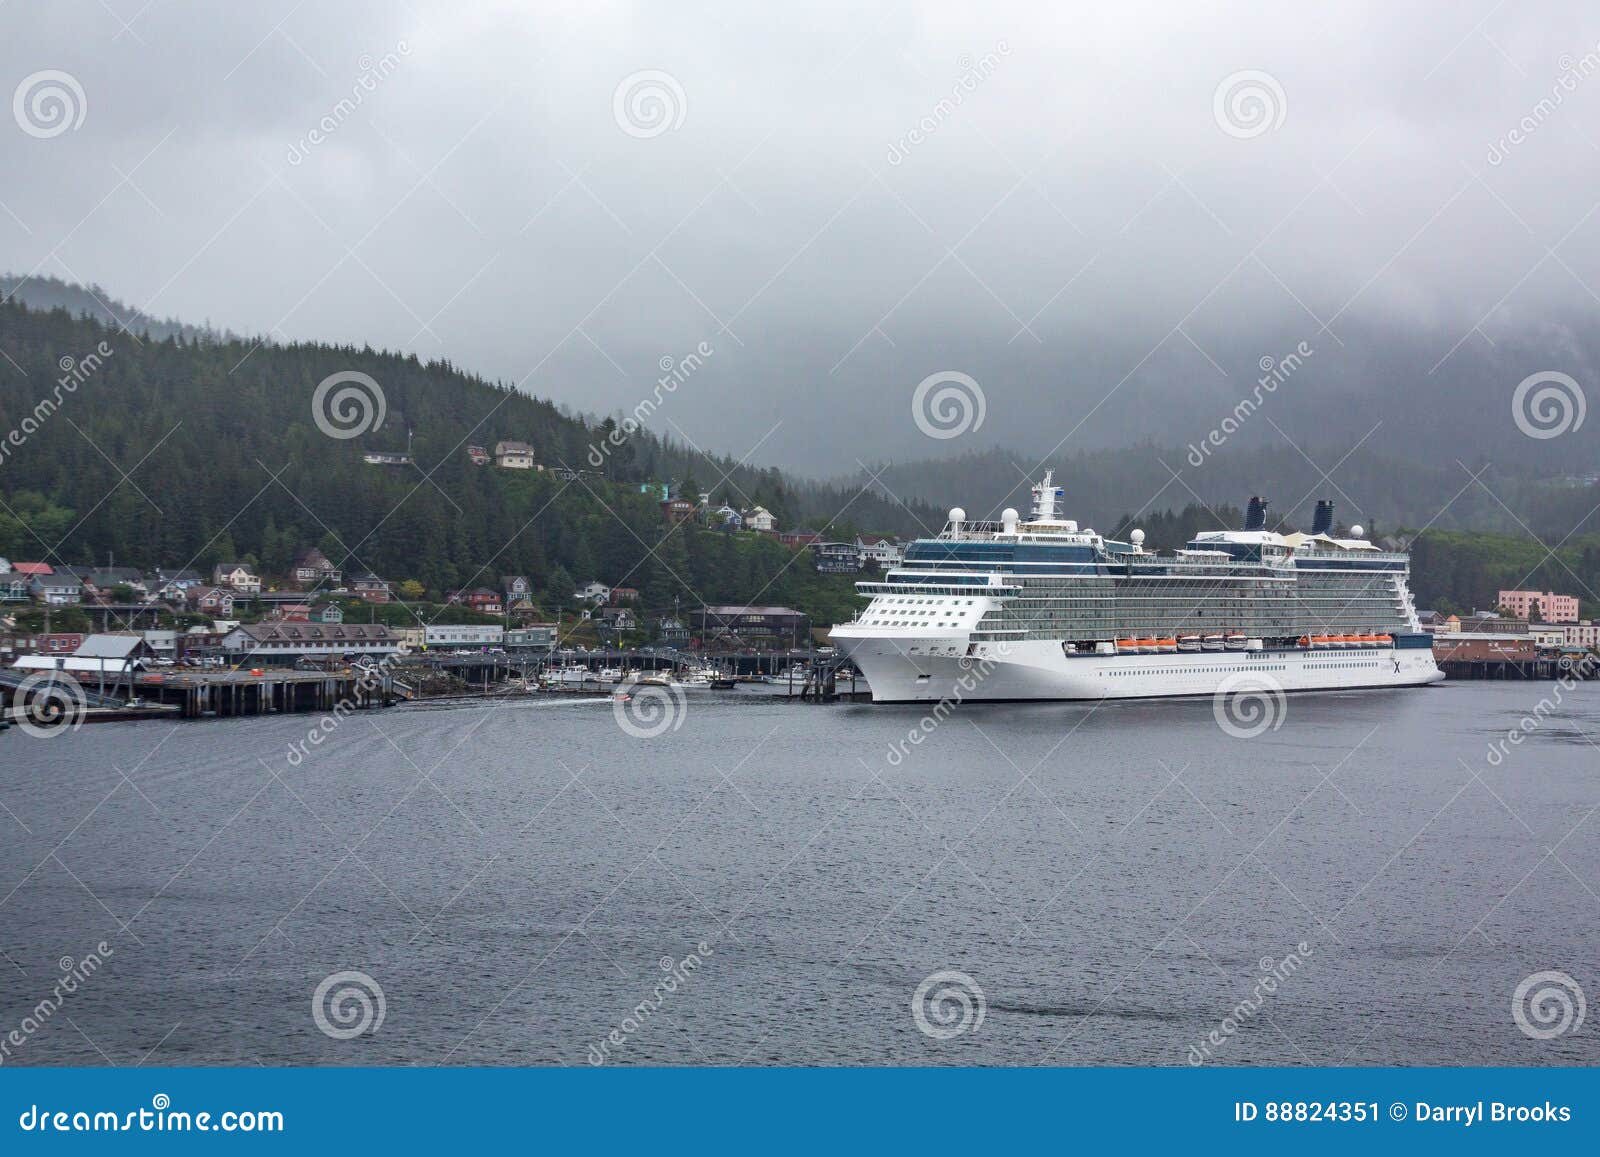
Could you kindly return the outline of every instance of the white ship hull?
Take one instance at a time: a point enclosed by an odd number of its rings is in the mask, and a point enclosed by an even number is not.
[[[1288,692],[1417,686],[1439,682],[1444,678],[1428,648],[1380,648],[1113,655],[1065,655],[1059,643],[1047,640],[986,645],[987,654],[970,657],[952,655],[949,636],[924,639],[890,638],[837,626],[832,639],[864,674],[875,702],[923,702],[945,700],[1088,700],[1212,695],[1248,682]]]

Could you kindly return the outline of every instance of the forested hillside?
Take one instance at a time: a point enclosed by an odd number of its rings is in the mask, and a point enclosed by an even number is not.
[[[546,596],[588,578],[639,587],[650,607],[753,600],[802,603],[815,614],[848,605],[849,583],[819,575],[772,538],[695,529],[669,535],[656,496],[639,488],[651,478],[709,491],[737,506],[763,504],[788,528],[804,522],[839,538],[861,531],[909,532],[935,515],[876,494],[789,480],[779,473],[706,457],[639,431],[592,470],[591,453],[608,428],[447,365],[347,346],[250,344],[211,336],[139,336],[60,309],[38,313],[11,300],[0,309],[0,556],[63,563],[177,567],[243,558],[281,575],[297,547],[316,545],[348,570],[369,569],[395,582],[414,580],[431,592],[527,573]],[[350,439],[332,437],[315,422],[312,399],[319,381],[346,370],[366,373],[380,385],[386,414],[379,427]],[[550,473],[473,465],[465,448],[504,439],[530,442],[541,464],[594,471],[566,482]],[[405,451],[409,432],[415,465],[375,466],[362,461],[365,451]]]

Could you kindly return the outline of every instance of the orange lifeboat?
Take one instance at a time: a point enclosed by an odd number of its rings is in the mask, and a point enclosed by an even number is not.
[[[1133,639],[1116,639],[1116,648],[1118,652],[1126,654],[1137,653],[1139,646],[1138,640]]]
[[[1301,636],[1298,640],[1298,646],[1302,648],[1309,649],[1312,645],[1313,641],[1311,637],[1307,636]]]
[[[1155,642],[1159,651],[1165,653],[1177,652],[1177,639],[1174,637],[1162,637],[1156,639]]]
[[[1393,646],[1394,642],[1393,637],[1388,634],[1380,634],[1376,636],[1376,642],[1381,646]]]
[[[1313,648],[1327,648],[1337,644],[1334,636],[1321,635],[1316,636],[1312,636],[1310,641]]]
[[[1158,649],[1158,640],[1154,638],[1142,638],[1137,641],[1138,650],[1142,653],[1155,653]]]

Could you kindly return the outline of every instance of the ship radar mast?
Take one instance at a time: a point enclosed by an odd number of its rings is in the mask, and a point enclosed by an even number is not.
[[[1037,522],[1050,522],[1055,520],[1056,500],[1065,492],[1053,485],[1053,471],[1048,469],[1042,481],[1032,487],[1034,501],[1032,515],[1033,520]]]

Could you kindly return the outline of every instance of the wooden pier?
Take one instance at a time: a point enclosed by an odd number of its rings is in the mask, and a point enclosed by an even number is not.
[[[403,698],[392,672],[380,671],[369,674],[358,669],[323,672],[268,667],[217,672],[168,672],[140,674],[134,681],[136,695],[146,703],[179,706],[183,718],[219,717],[287,713],[318,713],[343,705],[348,709],[365,709],[390,706]]]

